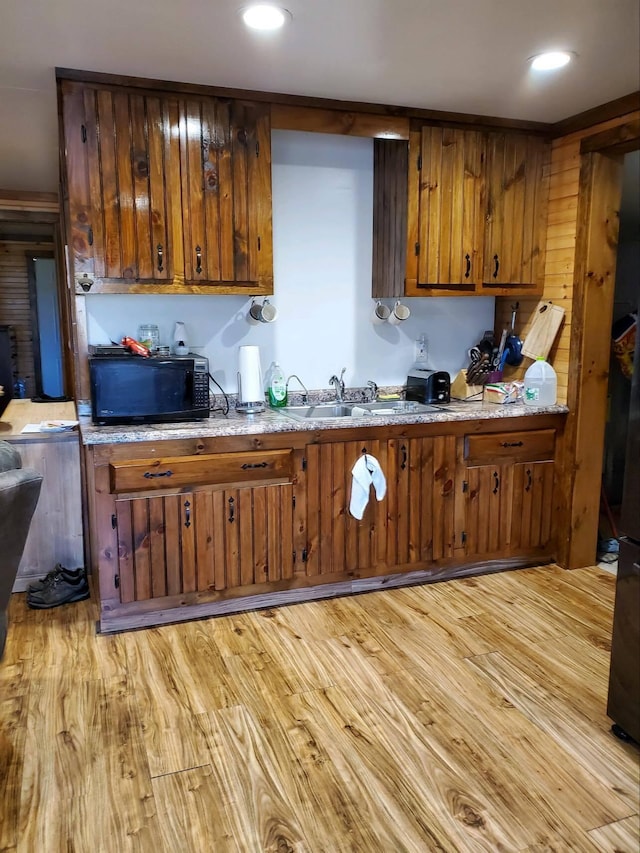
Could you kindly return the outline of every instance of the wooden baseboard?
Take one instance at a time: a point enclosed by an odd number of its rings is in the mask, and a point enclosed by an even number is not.
[[[312,601],[429,583],[553,563],[552,555],[528,555],[471,562],[456,566],[442,566],[435,569],[426,569],[324,584],[317,586],[284,590],[180,607],[171,606],[161,609],[135,612],[137,605],[126,605],[116,612],[110,609],[102,612],[99,624],[99,633],[106,634],[203,618],[208,618],[289,605]]]

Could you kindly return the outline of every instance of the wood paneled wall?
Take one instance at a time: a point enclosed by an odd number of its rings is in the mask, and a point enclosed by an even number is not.
[[[575,357],[570,350],[573,300],[574,292],[575,248],[578,223],[578,207],[580,160],[580,143],[583,138],[628,122],[640,116],[640,111],[620,117],[555,140],[552,147],[547,235],[547,247],[543,299],[550,300],[564,308],[565,312],[564,321],[550,354],[549,359],[558,374],[558,402],[567,403],[570,366]],[[519,298],[520,305],[515,329],[525,339],[539,298]],[[496,331],[510,324],[512,298],[496,298]],[[520,368],[507,368],[506,379],[521,377],[531,362],[527,358]]]
[[[27,241],[0,241],[0,324],[10,325],[15,329],[17,348],[17,370],[18,376],[25,379],[27,398],[35,395],[33,348],[33,334],[29,294],[27,263],[28,253],[32,251],[53,251],[53,242],[28,242]]]

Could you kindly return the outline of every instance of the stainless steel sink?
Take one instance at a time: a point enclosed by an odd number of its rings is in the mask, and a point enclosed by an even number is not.
[[[299,420],[316,419],[331,419],[347,417],[351,416],[352,406],[343,404],[319,404],[308,406],[290,406],[276,410],[285,415]]]
[[[308,406],[290,406],[276,410],[284,415],[298,420],[317,419],[331,419],[371,415],[398,416],[407,416],[440,411],[440,407],[415,402],[398,400],[400,401],[382,401],[367,403],[319,404]]]
[[[376,401],[368,403],[356,403],[352,404],[352,408],[356,410],[355,414],[358,414],[357,410],[364,410],[373,414],[382,414],[386,416],[395,415],[412,415],[439,411],[435,406],[412,401],[394,400],[392,401]]]

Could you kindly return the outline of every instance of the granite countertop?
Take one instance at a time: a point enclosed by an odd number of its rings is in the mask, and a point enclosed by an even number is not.
[[[264,413],[250,415],[240,414],[232,407],[227,415],[215,412],[206,420],[170,424],[123,426],[94,426],[88,417],[80,417],[80,427],[83,444],[92,445],[190,438],[219,437],[287,432],[305,432],[323,429],[339,430],[356,427],[384,426],[414,423],[444,423],[476,420],[508,418],[549,414],[565,414],[569,411],[567,406],[557,404],[552,406],[530,407],[521,402],[502,404],[476,402],[452,401],[436,411],[406,415],[377,415],[328,419],[307,419],[303,421],[291,418],[276,410],[267,409]]]

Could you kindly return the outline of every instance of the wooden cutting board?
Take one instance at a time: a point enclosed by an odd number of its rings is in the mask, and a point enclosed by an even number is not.
[[[547,301],[542,301],[537,307],[534,313],[531,327],[524,341],[522,351],[523,355],[532,359],[541,358],[547,358],[557,334],[562,324],[565,312],[564,308]]]

